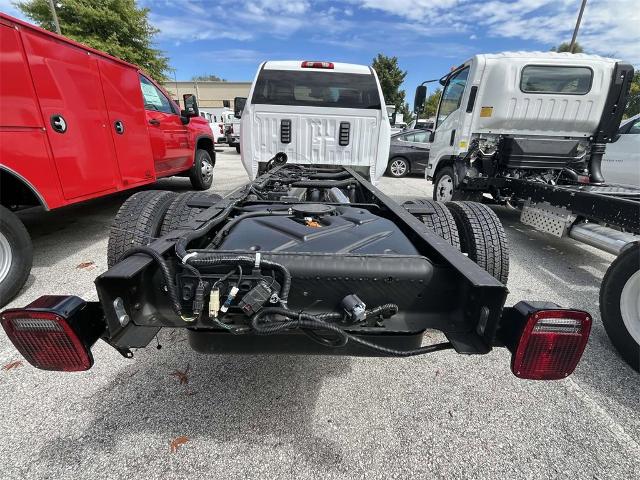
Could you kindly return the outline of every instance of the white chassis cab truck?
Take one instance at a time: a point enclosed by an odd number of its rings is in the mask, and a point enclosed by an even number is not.
[[[351,64],[313,61],[268,61],[261,64],[251,87],[248,99],[237,98],[234,105],[237,117],[241,116],[241,158],[249,177],[254,179],[265,170],[269,161],[279,153],[285,153],[289,164],[311,165],[322,167],[348,166],[375,183],[387,168],[390,140],[390,126],[380,85],[374,70],[367,66]]]
[[[634,71],[631,65],[613,59],[582,54],[542,52],[515,52],[509,53],[476,55],[440,79],[443,90],[431,139],[430,155],[426,177],[434,183],[434,200],[449,202],[459,200],[492,201],[521,209],[521,222],[558,237],[567,236],[618,256],[604,277],[600,293],[600,305],[603,323],[613,343],[626,361],[636,370],[640,370],[640,202],[640,189],[631,185],[607,184],[601,172],[601,162],[608,145],[620,139],[619,128]],[[414,108],[418,114],[426,96],[424,82],[416,91]]]

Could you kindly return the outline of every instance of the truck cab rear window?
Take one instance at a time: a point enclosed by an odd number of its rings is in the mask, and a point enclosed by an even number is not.
[[[593,71],[587,67],[557,66],[540,66],[530,65],[524,67],[522,71],[520,87],[523,93],[544,93],[584,95],[590,91],[593,77]]]
[[[349,73],[276,70],[262,70],[257,80],[252,100],[252,104],[257,104],[343,108],[372,109],[381,109],[381,102],[374,76],[370,74],[357,74]]]

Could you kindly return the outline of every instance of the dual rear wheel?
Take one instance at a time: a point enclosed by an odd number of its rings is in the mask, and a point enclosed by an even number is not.
[[[508,280],[509,266],[509,249],[505,231],[496,213],[487,206],[480,203],[465,201],[440,202],[426,199],[416,199],[403,203],[404,206],[436,234],[464,253],[472,260],[506,286]]]

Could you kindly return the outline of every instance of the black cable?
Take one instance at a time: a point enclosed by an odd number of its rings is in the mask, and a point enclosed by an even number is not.
[[[160,253],[149,247],[145,246],[134,246],[128,250],[122,255],[121,259],[124,259],[136,254],[143,254],[153,258],[159,266],[164,279],[171,304],[173,309],[178,316],[182,317],[182,312],[178,294],[175,284],[173,282],[171,272],[167,263]]]
[[[253,211],[242,214],[235,217],[224,225],[218,232],[211,242],[212,248],[217,248],[223,239],[233,227],[241,221],[251,217],[268,216],[292,216],[286,211],[281,211],[263,210],[261,211]]]
[[[313,315],[302,312],[296,312],[285,308],[273,307],[267,307],[254,315],[251,320],[252,328],[259,334],[273,334],[291,328],[300,328],[304,331],[312,329],[327,330],[337,334],[345,344],[350,340],[366,347],[391,356],[407,357],[453,348],[451,342],[445,342],[408,350],[399,350],[379,345],[346,332],[339,326],[325,321],[331,319],[338,319],[342,317],[340,313],[331,312]],[[399,310],[396,304],[387,304],[367,311],[367,315],[394,314]],[[271,314],[282,315],[290,320],[261,323],[262,318]],[[318,343],[328,346],[324,340]]]
[[[255,257],[222,255],[218,254],[209,254],[201,255],[199,254],[187,260],[192,266],[205,266],[228,265],[236,266],[241,265],[252,267],[255,265]],[[262,259],[259,265],[269,268],[278,270],[282,276],[283,280],[279,295],[282,303],[286,305],[291,285],[291,274],[288,269],[284,265],[268,260]]]

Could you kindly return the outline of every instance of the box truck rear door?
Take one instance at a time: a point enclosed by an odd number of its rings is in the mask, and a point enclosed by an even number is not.
[[[23,41],[52,150],[65,198],[72,199],[114,189],[118,173],[97,64],[95,56],[89,52],[33,31],[23,30]]]

